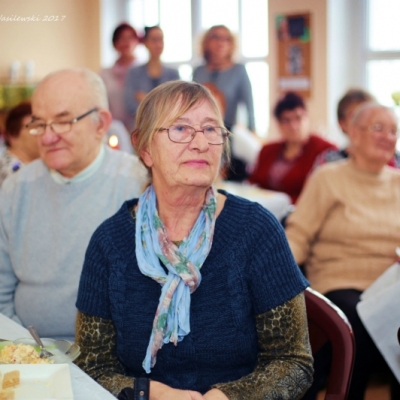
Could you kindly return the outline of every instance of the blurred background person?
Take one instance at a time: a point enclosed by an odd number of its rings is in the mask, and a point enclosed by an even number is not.
[[[344,160],[321,166],[310,176],[293,212],[286,221],[286,234],[295,259],[299,265],[305,265],[306,275],[314,289],[325,295],[345,313],[352,325],[356,342],[356,350],[354,370],[348,398],[352,400],[363,400],[370,373],[376,365],[385,365],[384,361],[357,314],[356,307],[362,293],[369,286],[388,268],[397,260],[396,249],[400,242],[400,171],[387,166],[388,161],[392,159],[397,139],[397,119],[393,111],[376,103],[366,103],[357,108],[349,132],[352,148],[352,157]],[[324,371],[324,361],[329,360],[329,355],[323,353],[315,357],[315,378],[310,399],[315,399],[321,375]]]
[[[135,29],[127,23],[121,23],[114,31],[112,37],[112,42],[114,47],[118,54],[118,57],[114,65],[110,68],[102,69],[100,74],[106,86],[110,110],[114,119],[122,122],[128,131],[133,130],[133,116],[127,112],[125,105],[123,92],[127,73],[130,68],[136,64],[135,50],[139,42],[139,38]]]
[[[275,142],[267,143],[261,150],[254,170],[249,177],[249,182],[257,185],[263,188],[287,193],[291,197],[293,204],[296,203],[298,197],[317,156],[322,152],[328,149],[336,149],[335,145],[317,135],[310,132],[310,124],[308,114],[304,100],[301,96],[293,92],[288,92],[277,102],[274,108],[274,115],[278,123],[282,139]]]
[[[7,176],[19,170],[23,165],[31,162],[39,157],[39,151],[36,137],[30,135],[26,126],[31,120],[32,111],[30,102],[24,102],[16,106],[10,110],[6,118],[4,135],[6,150],[0,157],[0,186]]]
[[[343,133],[348,137],[351,122],[357,107],[366,102],[375,101],[374,96],[363,89],[355,88],[353,89],[349,89],[343,96],[338,103],[337,110],[337,117],[339,125]],[[348,158],[351,154],[351,142],[349,142],[348,146],[340,150],[336,150],[330,149],[325,151],[318,156],[314,164],[314,168],[326,163]],[[387,164],[400,169],[400,154],[396,152]]]
[[[233,58],[236,48],[236,41],[232,32],[225,25],[216,25],[207,30],[203,37],[201,45],[201,51],[205,64],[195,68],[193,75],[193,81],[200,83],[212,83],[222,92],[225,98],[226,108],[224,115],[224,123],[227,129],[231,130],[237,121],[237,110],[239,104],[243,104],[247,112],[247,128],[253,132],[255,131],[254,110],[251,84],[244,65],[234,62]],[[242,181],[247,177],[246,164],[241,160],[233,156],[231,162],[231,166],[228,172],[227,179],[230,180]]]
[[[261,148],[261,141],[250,131],[244,125],[234,125],[231,129],[231,134],[229,137],[231,141],[231,156],[244,162],[249,170],[252,170],[257,159]],[[212,83],[207,82],[202,85],[209,89],[215,100],[223,116],[225,114],[226,106],[225,95]],[[226,179],[229,173],[230,166],[227,160],[223,160],[223,164],[221,170],[221,179]]]
[[[128,71],[125,88],[124,97],[126,107],[129,113],[135,117],[136,112],[139,105],[147,93],[162,83],[173,80],[179,79],[179,74],[177,70],[163,65],[161,58],[164,48],[164,37],[163,32],[159,26],[145,27],[145,33],[142,42],[147,49],[149,54],[149,59],[146,64],[133,68]]]

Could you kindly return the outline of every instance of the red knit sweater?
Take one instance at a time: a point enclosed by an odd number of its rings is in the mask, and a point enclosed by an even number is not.
[[[266,144],[261,151],[255,169],[248,179],[251,183],[256,184],[263,188],[287,193],[291,198],[294,205],[302,189],[308,174],[311,170],[316,157],[322,152],[328,149],[336,149],[335,145],[316,135],[310,135],[309,140],[304,144],[303,149],[299,156],[294,160],[291,168],[273,188],[269,183],[270,172],[273,165],[280,157],[283,157],[284,146],[285,142],[281,141]]]

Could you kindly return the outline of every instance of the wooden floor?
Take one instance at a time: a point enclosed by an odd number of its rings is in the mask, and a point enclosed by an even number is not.
[[[390,400],[390,390],[389,385],[376,383],[371,383],[368,387],[366,395],[364,400]],[[325,391],[321,391],[318,396],[318,400],[324,400],[325,395]]]

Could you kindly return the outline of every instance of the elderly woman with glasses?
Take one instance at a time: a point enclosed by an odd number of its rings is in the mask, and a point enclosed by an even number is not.
[[[352,144],[352,154],[351,158],[324,165],[318,168],[309,178],[294,211],[287,220],[286,231],[290,246],[297,262],[305,265],[306,274],[313,288],[321,292],[344,311],[352,326],[356,341],[356,353],[354,370],[348,398],[354,400],[363,400],[371,370],[382,361],[378,351],[357,314],[356,307],[362,293],[370,285],[388,268],[397,260],[396,248],[400,245],[400,171],[386,165],[394,154],[397,138],[397,118],[392,110],[373,102],[367,102],[357,107],[350,127],[349,134]],[[319,365],[320,356],[316,356],[315,377],[321,376],[323,367]],[[315,394],[306,397],[306,399],[317,398]],[[315,385],[320,382],[316,377]],[[321,357],[321,362],[328,357]]]
[[[224,127],[218,107],[208,89],[197,83],[175,81],[160,85],[147,95],[139,107],[133,140],[137,153],[150,172],[151,182],[140,198],[125,202],[118,213],[103,223],[93,235],[86,254],[77,301],[78,314],[76,339],[82,350],[78,365],[116,396],[127,386],[142,392],[142,398],[159,399],[299,399],[311,383],[312,368],[303,291],[308,285],[294,262],[282,229],[276,219],[260,205],[215,189],[214,183],[218,175],[229,132]]]

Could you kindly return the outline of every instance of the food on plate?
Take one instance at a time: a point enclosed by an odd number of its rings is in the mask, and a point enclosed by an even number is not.
[[[0,390],[0,400],[14,400],[15,398],[15,394],[14,390],[13,390],[7,389],[9,390]]]
[[[6,389],[13,388],[17,387],[20,383],[20,373],[18,370],[15,370],[4,373],[4,376],[2,384],[2,389]]]
[[[0,352],[0,362],[4,363],[19,364],[50,364],[54,362],[52,359],[40,358],[39,354],[33,346],[20,343],[18,344],[11,343],[3,347],[3,348]]]

